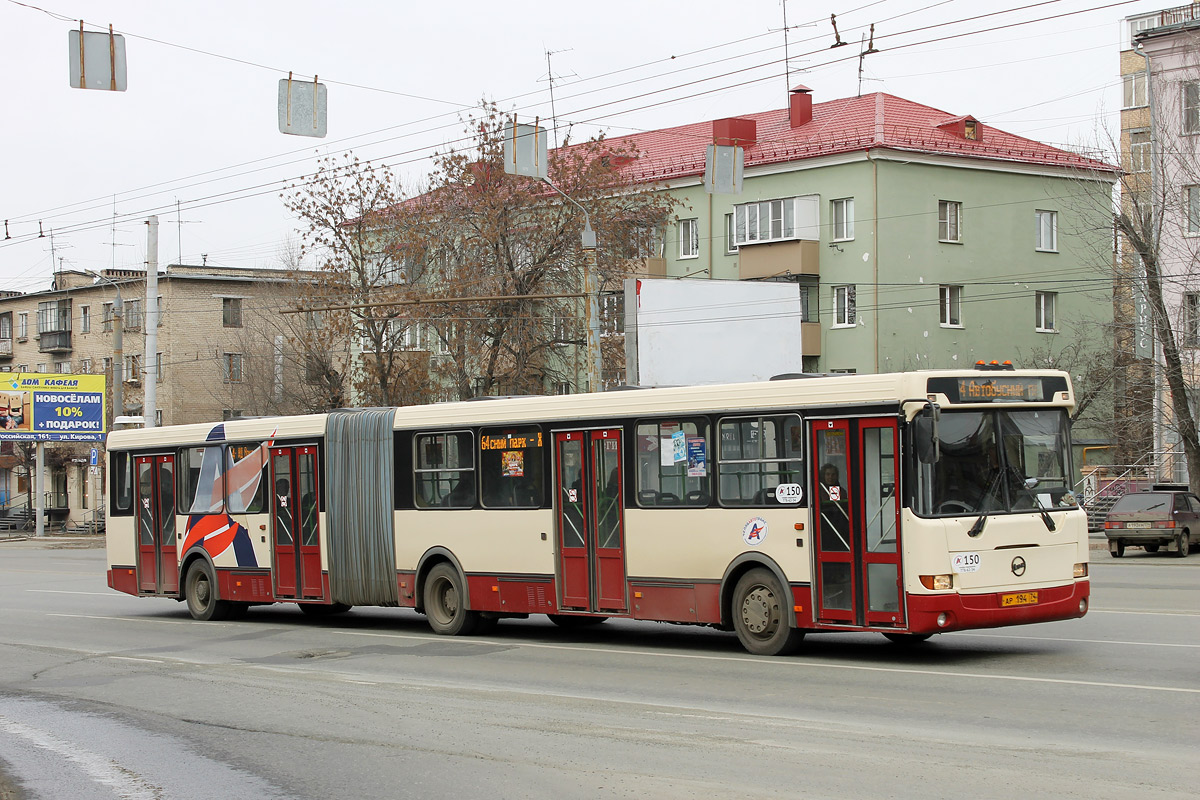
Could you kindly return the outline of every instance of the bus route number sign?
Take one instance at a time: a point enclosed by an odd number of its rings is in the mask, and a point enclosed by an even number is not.
[[[977,553],[955,553],[952,558],[952,570],[956,573],[972,573],[976,572],[980,569],[981,563],[980,555]]]
[[[775,494],[776,500],[781,504],[786,504],[790,505],[800,503],[803,496],[803,490],[800,484],[796,483],[784,483],[776,487]]]

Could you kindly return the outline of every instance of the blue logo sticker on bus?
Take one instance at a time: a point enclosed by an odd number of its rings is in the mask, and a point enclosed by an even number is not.
[[[746,544],[752,546],[756,546],[761,544],[765,540],[768,530],[766,521],[760,517],[754,517],[746,523],[743,529],[742,536]]]

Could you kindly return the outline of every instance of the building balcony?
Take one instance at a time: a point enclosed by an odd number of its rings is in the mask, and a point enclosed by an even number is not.
[[[778,277],[788,275],[800,275],[819,276],[819,242],[811,240],[792,240],[786,241],[741,245],[738,250],[739,279],[744,280],[750,279]]]
[[[72,347],[70,331],[48,331],[42,332],[39,336],[39,351],[45,353],[70,351]]]
[[[0,358],[9,359],[13,358],[13,342],[11,338],[7,339],[0,339]]]
[[[666,277],[666,259],[658,257],[649,257],[645,258],[634,258],[626,260],[626,272],[629,276],[639,278],[655,278]]]

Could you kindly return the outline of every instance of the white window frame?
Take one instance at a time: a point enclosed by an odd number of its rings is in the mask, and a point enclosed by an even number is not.
[[[1151,155],[1151,148],[1150,131],[1146,129],[1129,130],[1130,141],[1129,146],[1129,168],[1131,173],[1142,173],[1150,171]],[[1136,136],[1139,141],[1134,141]]]
[[[1035,250],[1039,252],[1058,252],[1057,243],[1057,220],[1058,212],[1049,210],[1035,210]]]
[[[79,369],[81,374],[92,374],[93,359],[89,358],[80,359],[80,364]]]
[[[677,228],[678,234],[678,260],[694,259],[699,258],[699,230],[697,218],[679,219]]]
[[[1185,134],[1200,134],[1200,81],[1184,81],[1181,88],[1182,129]]]
[[[946,243],[962,243],[962,203],[958,201],[939,200],[938,207],[938,241]]]
[[[738,251],[738,246],[735,239],[735,215],[733,212],[725,214],[725,255],[735,255]]]
[[[1184,208],[1185,236],[1200,236],[1200,185],[1193,184],[1182,187]]]
[[[80,333],[89,333],[91,329],[90,305],[82,305],[79,307],[80,317]]]
[[[1123,109],[1143,107],[1147,105],[1146,75],[1144,71],[1129,74],[1122,76],[1123,88]]]
[[[17,336],[18,340],[26,340],[28,337],[28,312],[18,312]]]
[[[741,245],[800,239],[797,215],[802,205],[797,197],[788,197],[738,205],[734,207],[732,236],[727,232],[726,254],[735,252]],[[729,249],[732,244],[733,250]]]
[[[833,199],[830,206],[832,241],[837,242],[854,240],[854,197]]]
[[[1200,293],[1194,292],[1188,292],[1183,295],[1183,329],[1181,339],[1182,345],[1188,347],[1200,347]]]
[[[1053,333],[1057,332],[1056,324],[1057,312],[1057,292],[1046,292],[1038,291],[1035,295],[1035,330],[1038,332]]]
[[[940,326],[946,328],[954,328],[959,329],[963,328],[961,309],[963,285],[940,285],[939,290]]]
[[[229,328],[239,328],[243,327],[243,302],[241,297],[222,297],[222,327]]]
[[[856,284],[845,284],[832,286],[833,312],[833,328],[853,328],[857,325]]]

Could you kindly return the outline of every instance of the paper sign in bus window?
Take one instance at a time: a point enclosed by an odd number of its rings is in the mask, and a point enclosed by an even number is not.
[[[524,452],[517,450],[508,450],[501,453],[502,474],[506,477],[524,477]]]
[[[706,477],[706,440],[700,437],[689,437],[686,442],[687,446],[687,460],[688,468],[687,475],[690,477]]]

